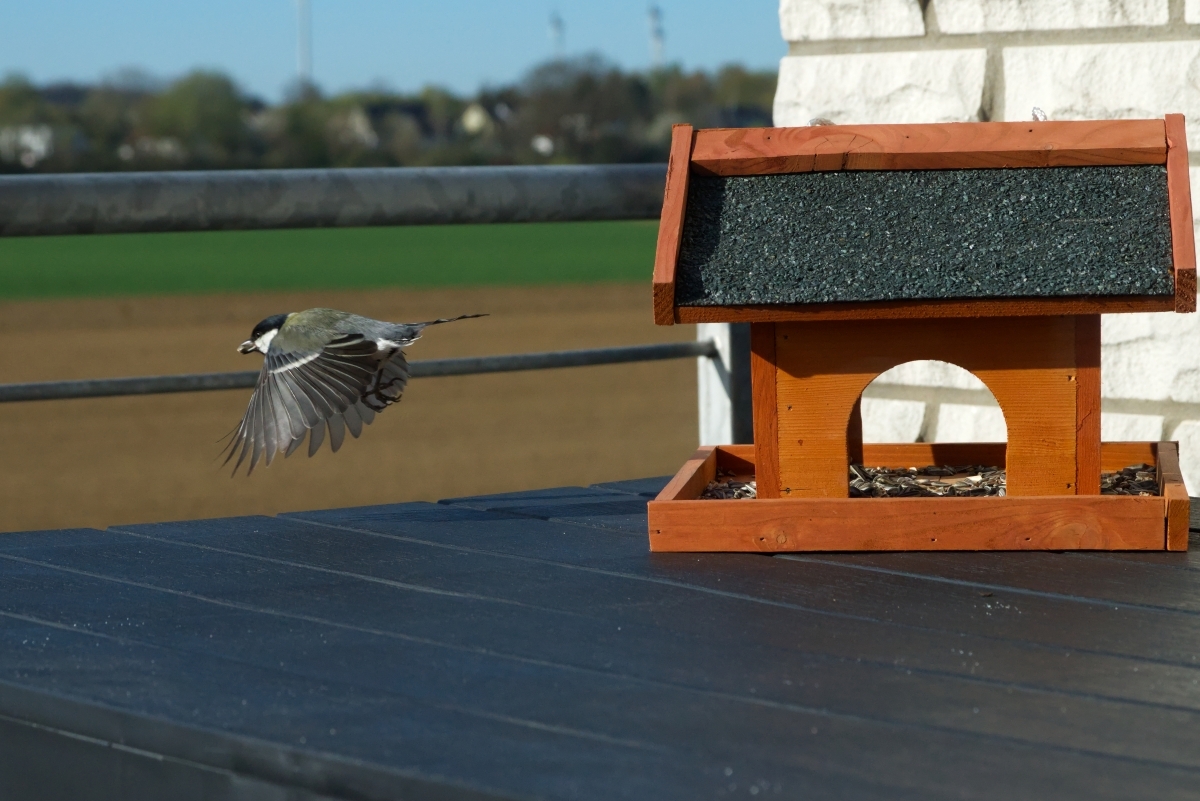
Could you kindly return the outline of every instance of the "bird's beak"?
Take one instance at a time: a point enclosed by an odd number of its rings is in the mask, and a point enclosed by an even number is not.
[[[257,350],[255,343],[251,340],[246,340],[237,349],[240,354],[249,354]]]

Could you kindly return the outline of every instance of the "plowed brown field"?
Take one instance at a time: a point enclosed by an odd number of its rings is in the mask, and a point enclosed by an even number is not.
[[[674,472],[696,445],[695,362],[675,361],[412,381],[402,401],[334,455],[326,447],[312,460],[300,452],[248,477],[220,469],[218,441],[239,422],[250,390],[0,405],[0,531],[171,520],[388,503],[640,477]],[[651,321],[647,285],[609,285],[404,291],[394,290],[0,303],[0,382],[258,369],[261,357],[234,353],[255,322],[270,314],[324,305],[386,319],[412,321],[469,312],[489,312],[492,317],[433,328],[409,352],[410,360],[684,340],[694,337],[693,327],[656,328]]]

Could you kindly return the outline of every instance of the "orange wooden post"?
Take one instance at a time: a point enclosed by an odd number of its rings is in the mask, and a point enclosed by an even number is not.
[[[1166,549],[1170,551],[1186,551],[1188,547],[1190,500],[1183,482],[1178,459],[1178,444],[1174,442],[1158,443],[1156,458],[1159,482],[1163,486],[1166,509]]]
[[[1195,312],[1197,287],[1195,244],[1193,234],[1189,162],[1187,150],[1185,120],[1182,114],[1167,114],[1165,121],[1165,131],[1168,149],[1166,160],[1175,276],[1175,311],[1180,313]]]
[[[1060,495],[1076,493],[1077,381],[1075,362],[1075,319],[1070,317],[843,321],[776,324],[776,406],[780,493],[784,497],[848,497],[849,426],[861,393],[876,376],[896,365],[920,358],[951,362],[974,373],[992,392],[1003,411],[1008,430],[1007,491],[1009,495]]]
[[[1077,435],[1075,444],[1077,459],[1076,495],[1100,495],[1101,411],[1101,380],[1100,369],[1101,347],[1100,315],[1082,315],[1075,318],[1076,406]]]
[[[776,371],[776,333],[774,323],[751,323],[751,348],[752,404],[757,491],[759,498],[780,498],[777,400]]]
[[[860,394],[851,411],[847,429],[847,441],[848,459],[851,464],[863,464],[863,444],[862,398]]]

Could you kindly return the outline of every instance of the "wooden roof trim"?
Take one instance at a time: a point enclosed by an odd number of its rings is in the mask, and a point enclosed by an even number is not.
[[[653,307],[655,324],[674,325],[674,301],[675,277],[686,206],[690,161],[694,138],[693,127],[687,124],[678,124],[673,126],[663,205],[657,242],[653,275]]]
[[[1166,161],[1174,269],[1175,301],[1174,312],[1185,313],[1196,311],[1196,259],[1188,157],[1184,116],[1180,114],[1167,114],[1165,121],[1165,126],[1168,151]]]
[[[823,126],[788,128],[706,129],[695,133],[691,168],[698,174],[732,176],[843,170],[885,170],[1165,164],[1167,159],[1167,138],[1163,119],[1143,120],[964,123]]]

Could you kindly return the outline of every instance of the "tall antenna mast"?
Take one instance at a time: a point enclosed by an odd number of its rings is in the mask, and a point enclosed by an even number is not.
[[[564,54],[565,28],[565,24],[562,18],[557,11],[551,13],[549,24],[549,34],[552,41],[556,58],[562,58]]]
[[[310,0],[295,0],[297,19],[297,49],[296,53],[297,65],[297,76],[300,82],[307,85],[311,83],[312,75],[311,50],[311,9]]]
[[[650,40],[652,63],[655,68],[662,66],[664,54],[664,44],[665,38],[661,8],[657,5],[650,5],[648,12],[648,18],[650,34]]]

